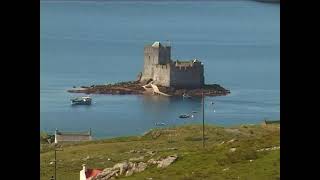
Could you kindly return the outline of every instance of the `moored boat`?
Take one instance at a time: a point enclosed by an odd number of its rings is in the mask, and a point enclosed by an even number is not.
[[[186,114],[182,114],[178,117],[181,118],[190,118],[190,115]]]
[[[183,98],[190,99],[191,97],[191,96],[186,94],[185,92],[183,95]]]
[[[167,124],[165,123],[158,123],[160,122],[154,124],[157,126],[165,126]]]
[[[74,105],[91,105],[92,100],[91,97],[86,96],[84,97],[80,97],[72,98],[71,100],[71,104]]]

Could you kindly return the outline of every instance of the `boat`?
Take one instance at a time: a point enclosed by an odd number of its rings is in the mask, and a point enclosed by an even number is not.
[[[190,98],[192,97],[190,96],[185,93],[183,94],[183,98],[191,99]]]
[[[190,118],[190,115],[186,114],[182,114],[178,117],[181,118]]]
[[[192,111],[192,113],[197,113],[197,111]]]
[[[71,104],[74,105],[91,105],[92,100],[91,97],[86,96],[84,97],[80,97],[72,98],[71,100]]]
[[[155,123],[156,126],[162,126],[166,125],[166,123]]]

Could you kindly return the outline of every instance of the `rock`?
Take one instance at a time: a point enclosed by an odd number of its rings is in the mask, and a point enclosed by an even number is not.
[[[147,167],[147,164],[143,162],[138,163],[135,167],[134,165],[133,171],[136,172],[140,172],[144,171]]]
[[[249,162],[253,162],[253,160],[249,160]]]
[[[106,160],[111,161],[111,159],[109,158]]]
[[[136,166],[136,163],[129,162],[129,166],[125,174],[125,176],[131,176],[134,172],[133,168]]]
[[[88,157],[81,159],[84,161],[86,161],[90,159],[90,156],[86,156]]]
[[[157,152],[153,151],[147,151],[146,153],[150,155],[153,155]]]
[[[222,170],[225,171],[226,171],[230,169],[229,167],[224,169]]]
[[[120,170],[115,170],[112,168],[106,168],[94,178],[92,179],[95,180],[107,180],[109,179],[119,171]]]
[[[275,147],[267,148],[263,148],[256,151],[258,152],[265,151],[276,150],[280,149],[280,146],[276,146]]]
[[[121,162],[123,163],[118,163],[113,166],[113,169],[119,169],[120,175],[124,174],[129,168],[129,164],[126,162]]]
[[[158,162],[158,166],[156,167],[160,168],[164,168],[168,166],[174,162],[178,157],[176,154],[174,155],[168,156],[168,157],[159,161]]]
[[[237,140],[233,139],[231,139],[231,140],[226,143],[231,143]]]
[[[225,141],[223,141],[218,145],[221,145],[225,143]]]
[[[129,161],[142,161],[144,158],[144,156],[139,156],[141,157],[131,158],[130,157]]]
[[[166,148],[169,150],[177,150],[177,148]]]
[[[228,151],[233,152],[237,151],[236,150],[236,148],[232,148]]]
[[[150,159],[146,162],[149,164],[157,164],[159,162],[157,161],[152,158],[153,159]]]
[[[131,169],[127,171],[125,175],[126,176],[131,176],[133,174],[133,170]]]

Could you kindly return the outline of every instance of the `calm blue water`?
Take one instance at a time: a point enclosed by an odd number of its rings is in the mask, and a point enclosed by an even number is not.
[[[71,107],[69,99],[77,94],[70,94],[65,91],[73,86],[111,83],[121,81],[134,80],[143,67],[143,48],[146,43],[169,40],[172,42],[172,58],[177,59],[186,59],[199,58],[205,65],[205,82],[210,83],[217,83],[231,90],[231,94],[225,97],[207,97],[205,101],[206,105],[205,112],[206,122],[226,126],[247,123],[260,123],[264,118],[275,119],[280,119],[280,30],[279,5],[247,1],[177,2],[144,2],[62,1],[41,1],[41,24],[40,28],[41,58],[41,75],[40,104],[41,130],[52,131],[56,128],[69,131],[85,130],[91,128],[96,138],[140,134],[154,127],[156,122],[163,122],[173,125],[189,123],[202,123],[201,113],[197,113],[193,119],[183,120],[177,118],[179,114],[194,111],[201,111],[201,99],[185,100],[181,98],[150,97],[131,95],[93,95],[94,105],[87,107]],[[211,100],[216,102],[214,106],[210,105]]]

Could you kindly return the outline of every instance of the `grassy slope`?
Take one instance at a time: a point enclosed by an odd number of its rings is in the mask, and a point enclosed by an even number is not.
[[[143,151],[143,149],[157,151],[153,158],[177,153],[180,157],[176,162],[165,169],[159,169],[155,167],[149,167],[143,172],[135,174],[129,177],[123,177],[123,179],[145,179],[151,177],[154,179],[236,179],[268,179],[280,179],[280,150],[260,152],[256,152],[257,149],[276,146],[280,146],[280,125],[271,125],[267,127],[261,126],[249,126],[229,128],[225,128],[210,126],[206,126],[206,148],[202,149],[202,126],[196,125],[190,125],[181,127],[166,129],[158,129],[151,131],[145,135],[140,137],[126,137],[82,143],[81,144],[65,145],[62,151],[57,152],[58,164],[58,179],[69,180],[78,180],[82,164],[86,163],[89,168],[102,168],[110,167],[116,163],[126,160],[133,157],[138,157],[146,154],[145,152],[139,153],[127,153],[131,150],[138,150]],[[46,148],[40,155],[41,160],[40,165],[41,169],[40,174],[42,180],[49,179],[53,174],[53,166],[48,163],[53,160],[54,154],[50,148]],[[229,152],[229,149],[234,147],[238,149],[234,152]],[[232,143],[226,142],[232,139],[239,140]],[[172,147],[177,148],[177,150],[167,150]],[[218,145],[223,141],[226,141],[223,145]],[[152,157],[146,156],[145,161]],[[223,171],[226,167],[230,170]],[[111,161],[106,160],[111,157]],[[90,158],[85,160],[88,155]]]

